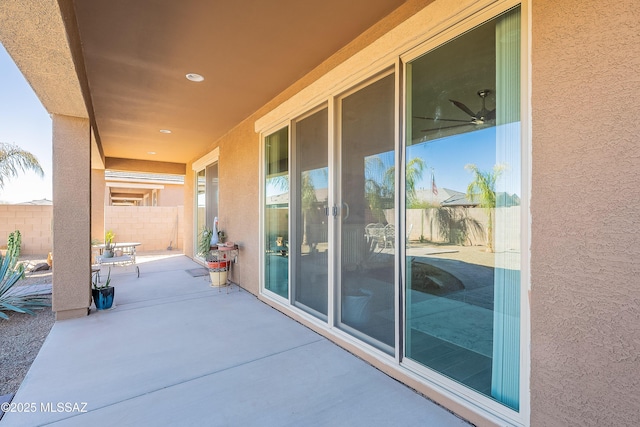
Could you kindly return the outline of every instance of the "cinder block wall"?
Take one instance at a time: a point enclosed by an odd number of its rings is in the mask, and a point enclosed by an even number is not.
[[[9,234],[15,230],[19,230],[22,236],[21,255],[45,255],[52,250],[52,228],[53,208],[51,205],[47,206],[31,205],[0,205],[0,246],[5,248]]]
[[[174,207],[146,207],[124,206],[105,206],[105,230],[111,230],[115,235],[115,242],[141,242],[137,252],[166,250],[170,243],[174,250],[183,250],[183,235],[182,231],[184,216],[184,210],[182,206]],[[92,236],[92,238],[103,241],[105,236]]]
[[[176,250],[183,250],[183,230],[184,210],[182,206],[176,207],[149,207],[105,206],[105,229],[114,231],[116,238],[116,242],[138,242],[142,243],[138,251],[149,251],[166,250],[170,244]],[[4,248],[10,233],[18,229],[22,236],[21,255],[45,255],[52,251],[52,230],[53,206],[21,205],[0,205],[0,247]],[[102,242],[105,236],[91,236]]]

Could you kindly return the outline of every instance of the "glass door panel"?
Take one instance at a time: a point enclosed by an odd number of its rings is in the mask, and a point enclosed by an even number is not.
[[[395,341],[395,311],[394,307],[395,275],[395,220],[394,216],[395,184],[394,90],[395,86],[394,75],[389,75],[342,99],[340,108],[341,144],[340,150],[341,168],[340,186],[341,190],[341,223],[339,227],[340,260],[339,327],[392,354]]]
[[[265,208],[264,213],[265,229],[265,289],[287,299],[289,294],[289,187],[288,162],[289,158],[288,127],[269,135],[265,139]]]
[[[219,194],[218,162],[206,166],[206,223],[209,228],[213,228],[215,218],[218,217],[219,205],[218,207]]]
[[[328,303],[328,256],[329,252],[328,233],[328,217],[326,213],[328,201],[328,113],[326,108],[295,123],[294,156],[296,160],[295,179],[296,204],[295,211],[295,304],[320,318],[326,319]]]
[[[415,230],[418,237],[406,248],[406,303],[405,356],[496,400],[516,410],[519,406],[520,310],[520,241],[521,194],[520,175],[520,9],[514,9],[407,64],[407,89],[406,195],[405,218],[407,230]]]

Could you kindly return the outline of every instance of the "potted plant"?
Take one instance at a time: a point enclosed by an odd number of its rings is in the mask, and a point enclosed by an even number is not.
[[[200,233],[198,241],[198,251],[197,255],[202,257],[206,257],[209,252],[210,248],[210,243],[213,232],[212,228],[204,227]]]
[[[114,298],[114,294],[115,288],[110,285],[110,270],[109,268],[108,276],[104,284],[100,285],[97,274],[92,281],[92,296],[97,310],[101,310],[110,309],[112,306]]]
[[[105,245],[104,249],[103,254],[102,254],[104,258],[112,258],[114,255],[113,250],[115,246],[114,241],[115,236],[113,232],[110,230],[105,234]]]

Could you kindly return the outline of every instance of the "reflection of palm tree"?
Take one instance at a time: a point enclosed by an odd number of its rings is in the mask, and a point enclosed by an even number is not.
[[[494,252],[493,241],[493,211],[496,206],[496,197],[495,188],[496,182],[504,169],[504,165],[495,165],[492,171],[480,171],[475,164],[469,164],[464,167],[473,173],[474,179],[468,186],[467,191],[467,197],[473,202],[476,197],[479,199],[479,206],[485,210],[488,216],[487,233],[487,251]]]
[[[279,175],[266,176],[267,184],[279,189],[285,192],[289,192],[289,176],[288,173],[286,173]]]
[[[42,169],[36,157],[32,154],[15,145],[6,143],[0,143],[0,189],[3,189],[5,184],[5,180],[17,177],[19,171],[25,172],[30,170],[42,177],[44,174]]]
[[[407,163],[406,170],[405,178],[406,186],[406,202],[409,207],[414,204],[418,201],[416,191],[416,185],[418,181],[422,179],[423,172],[426,166],[425,162],[419,157],[415,157]]]
[[[381,223],[386,223],[386,219],[384,213],[385,209],[393,207],[395,191],[395,169],[392,165],[387,169],[382,159],[377,155],[365,158],[365,197],[367,201],[372,215],[375,221]]]
[[[371,211],[378,222],[384,222],[384,216],[383,209],[393,208],[395,192],[395,166],[391,166],[385,169],[383,161],[377,156],[373,156],[366,159],[365,164],[365,194],[370,206]],[[422,177],[426,164],[421,158],[417,157],[408,162],[406,168],[406,190],[407,206],[411,206],[417,202],[416,186]]]

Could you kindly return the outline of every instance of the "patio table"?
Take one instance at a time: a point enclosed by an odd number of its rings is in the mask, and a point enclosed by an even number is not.
[[[103,265],[116,266],[126,266],[131,265],[135,266],[138,279],[140,274],[139,267],[136,263],[136,247],[142,244],[139,242],[124,242],[114,244],[113,247],[114,251],[121,250],[123,255],[110,257],[106,257],[102,254],[105,248],[105,244],[95,245],[92,247],[100,250],[100,255],[96,256],[97,267],[99,268]]]

